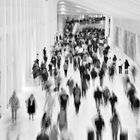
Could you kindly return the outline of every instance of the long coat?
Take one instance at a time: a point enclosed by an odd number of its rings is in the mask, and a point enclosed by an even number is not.
[[[30,97],[28,100],[27,109],[29,114],[34,114],[35,112],[35,99],[34,99],[31,101]]]

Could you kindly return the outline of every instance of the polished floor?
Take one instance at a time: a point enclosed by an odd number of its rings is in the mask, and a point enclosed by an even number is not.
[[[22,93],[18,93],[18,96],[20,100],[20,108],[18,111],[18,118],[16,123],[12,125],[11,119],[11,115],[10,108],[7,109],[7,110],[0,120],[0,140],[35,140],[37,135],[40,131],[40,124],[44,106],[45,100],[45,91],[42,91],[42,88],[37,83],[30,79],[29,83],[30,86],[24,88],[24,90]],[[79,114],[77,115],[76,116],[73,101],[73,97],[70,97],[69,103],[68,106],[68,127],[71,132],[72,132],[73,136],[73,140],[87,140],[87,130],[90,129],[96,130],[95,129],[93,121],[96,116],[96,111],[95,102],[93,98],[93,92],[97,85],[99,85],[99,79],[96,79],[94,86],[93,85],[91,80],[90,83],[89,88],[87,92],[87,97],[82,99]],[[140,122],[139,120],[137,124],[136,122],[136,117],[131,111],[128,101],[125,94],[124,93],[123,83],[122,78],[123,80],[123,75],[121,75],[117,74],[113,83],[110,83],[106,74],[104,85],[107,85],[110,89],[114,91],[118,98],[118,102],[116,106],[122,125],[123,130],[128,132],[128,139],[131,140],[136,140],[136,132],[139,128],[140,126]],[[101,107],[101,113],[105,121],[105,128],[103,132],[103,140],[112,140],[110,127],[111,109],[110,105],[109,103],[107,107]],[[37,101],[37,110],[36,112],[34,121],[30,120],[29,119],[26,108],[25,100],[28,98],[31,93],[34,93],[35,97]],[[55,123],[57,119],[57,115],[59,111],[58,94],[57,92],[53,92],[53,96],[55,100],[55,106],[53,116],[53,122]],[[80,76],[78,71],[74,72],[72,66],[73,65],[70,65],[68,73],[68,79],[71,75],[72,76],[74,80],[80,83]],[[139,90],[140,92],[140,81],[139,83],[140,75],[140,70],[136,78],[136,84],[137,94],[140,98]],[[127,57],[126,56],[121,54],[117,49],[112,49],[110,55],[112,56],[114,52],[118,57],[119,57],[123,59]],[[66,84],[67,78],[64,77],[63,69],[61,72],[61,76],[63,77],[62,85],[66,90],[68,93],[68,87],[67,89]],[[55,82],[51,78],[52,83]]]

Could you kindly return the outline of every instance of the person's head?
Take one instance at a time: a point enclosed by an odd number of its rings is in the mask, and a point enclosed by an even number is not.
[[[112,96],[115,96],[115,94],[113,90],[112,92]]]
[[[34,95],[32,94],[31,93],[30,98],[34,98]]]
[[[16,95],[16,91],[14,89],[13,94],[12,96],[15,97]]]

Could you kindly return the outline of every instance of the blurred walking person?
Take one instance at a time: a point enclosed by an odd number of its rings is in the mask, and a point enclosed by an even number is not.
[[[115,109],[115,103],[117,103],[117,97],[112,91],[112,95],[109,100],[111,105],[112,115],[114,113]]]
[[[102,140],[102,133],[103,129],[105,126],[104,120],[103,119],[100,113],[98,113],[98,116],[95,120],[96,134],[96,140]]]
[[[68,85],[70,95],[72,95],[74,85],[74,81],[71,76],[70,78],[67,82],[67,87]]]
[[[34,116],[36,109],[36,101],[33,94],[31,94],[27,101],[27,111],[29,115],[29,121],[31,118],[32,115],[32,120],[34,120]]]
[[[121,125],[118,115],[116,112],[117,111],[115,111],[110,121],[111,125],[112,133],[112,140],[117,140],[118,136],[118,132],[119,128]]]
[[[58,129],[56,124],[55,124],[51,127],[50,132],[50,140],[58,140],[58,136],[59,134]]]
[[[76,84],[76,88],[75,86],[73,90],[74,102],[76,113],[77,114],[78,114],[80,105],[81,103],[81,92],[80,87],[79,89],[77,82]]]
[[[57,121],[59,128],[59,129],[61,132],[63,128],[67,126],[67,115],[66,110],[65,110],[62,108],[61,107],[60,113],[58,115]]]
[[[16,122],[17,118],[17,110],[19,107],[19,100],[16,94],[16,91],[13,91],[13,94],[9,100],[9,105],[11,105],[12,121],[12,122]]]
[[[129,64],[128,60],[126,58],[124,65],[125,70],[125,74],[128,74],[128,69],[130,65]]]
[[[100,106],[101,105],[103,93],[102,92],[99,88],[98,86],[97,88],[94,92],[94,98],[96,103],[96,107],[98,111]]]
[[[59,96],[60,110],[63,109],[66,111],[69,99],[69,96],[63,88],[61,88],[61,92]]]
[[[132,67],[131,71],[134,82],[135,84],[135,79],[137,72],[137,70],[135,66],[132,66]]]
[[[47,116],[51,118],[52,118],[53,111],[54,105],[55,107],[55,102],[54,97],[53,97],[51,92],[48,92],[48,97],[47,95],[44,107],[44,112],[47,112]]]
[[[65,77],[67,77],[68,67],[68,65],[66,61],[63,66],[64,70]]]

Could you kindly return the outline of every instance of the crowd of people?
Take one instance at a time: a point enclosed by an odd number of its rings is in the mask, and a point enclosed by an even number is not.
[[[114,54],[112,58],[110,55],[110,47],[104,37],[104,30],[95,28],[86,28],[79,32],[73,35],[72,32],[73,25],[73,21],[67,21],[65,27],[65,32],[63,37],[59,36],[56,40],[55,44],[52,49],[52,55],[49,59],[47,55],[46,47],[44,47],[43,52],[43,62],[39,63],[38,54],[32,68],[33,72],[33,78],[36,79],[38,78],[39,84],[42,86],[42,90],[45,90],[46,96],[44,108],[44,114],[42,115],[41,128],[41,133],[37,136],[36,140],[58,140],[58,136],[62,140],[73,140],[73,135],[69,129],[68,121],[67,116],[67,109],[69,105],[69,99],[73,98],[74,102],[75,110],[77,117],[82,103],[81,99],[86,99],[88,95],[87,96],[87,91],[91,86],[95,86],[95,90],[90,94],[93,94],[93,99],[95,100],[95,104],[97,111],[97,117],[93,121],[95,128],[96,132],[96,140],[103,140],[102,136],[103,130],[106,126],[101,110],[101,106],[107,106],[109,103],[111,107],[112,117],[110,118],[110,122],[112,133],[112,140],[117,140],[118,136],[119,128],[120,130],[120,140],[127,140],[128,134],[123,132],[120,118],[115,105],[118,101],[118,98],[114,91],[104,83],[104,78],[108,75],[110,83],[112,83],[116,75],[123,75],[124,79],[124,92],[128,98],[132,111],[137,114],[137,122],[138,118],[140,103],[135,86],[135,79],[137,72],[136,66],[130,64],[127,59],[123,60],[119,58]],[[28,100],[26,101],[29,118],[33,120],[36,107],[36,101],[32,93]],[[9,102],[12,107],[12,117],[13,121],[16,120],[16,111],[19,106],[19,102],[15,95],[15,91],[12,97],[11,97]],[[52,118],[55,104],[55,100],[52,96],[52,92],[56,92],[60,105],[60,110],[57,117],[57,122],[53,122]],[[78,71],[80,76],[80,83],[77,83],[75,79],[71,76],[68,76],[68,71],[70,66],[73,66],[73,72]],[[87,135],[87,140],[93,140],[94,135],[94,131],[89,131]],[[69,88],[67,93],[65,87],[62,86],[63,74],[66,81],[65,85]],[[51,83],[50,78],[53,78],[55,84],[54,85]],[[97,78],[99,78],[99,84],[95,84]]]
[[[91,24],[100,23],[100,22],[105,20],[105,17],[104,16],[100,16],[99,18],[99,16],[95,17],[89,16],[87,15],[86,17],[79,19],[75,19],[69,20],[68,18],[67,23],[71,23],[69,24],[74,23],[87,24]]]

